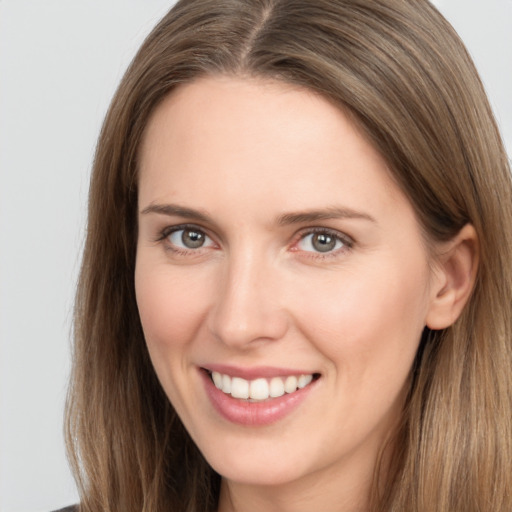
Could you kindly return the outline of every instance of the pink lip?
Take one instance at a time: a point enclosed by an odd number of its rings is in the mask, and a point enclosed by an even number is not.
[[[290,394],[260,402],[252,402],[236,399],[216,388],[207,372],[200,370],[207,395],[218,413],[227,420],[233,423],[246,426],[262,426],[269,425],[278,421],[283,418],[294,410],[304,401],[315,386],[318,381],[314,381],[309,385]],[[272,373],[272,376],[282,376],[287,375],[286,373]],[[232,372],[220,372],[232,375]],[[236,376],[241,376],[240,373],[235,373]],[[263,376],[260,372],[258,376]]]

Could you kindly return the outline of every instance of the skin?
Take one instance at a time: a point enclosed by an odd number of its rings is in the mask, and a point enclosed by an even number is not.
[[[472,233],[451,244],[445,253],[458,255],[447,267],[433,264],[410,203],[391,177],[385,161],[338,108],[313,93],[284,84],[231,77],[206,77],[176,89],[157,109],[148,125],[141,149],[139,193],[139,233],[135,282],[138,306],[149,352],[161,384],[191,435],[213,468],[223,476],[219,511],[364,511],[377,456],[400,416],[412,363],[425,325],[443,326],[455,319],[466,297],[459,289],[474,275]],[[278,366],[321,374],[301,406],[273,425],[252,427],[233,424],[217,414],[205,392],[199,368],[211,364],[227,364],[241,367]],[[170,236],[167,228],[187,224],[207,235],[204,246],[195,249],[180,247],[182,231]],[[319,253],[312,244],[311,229],[327,230],[339,237],[335,250]],[[155,205],[174,205],[199,211],[201,216],[156,212]],[[329,210],[323,219],[296,218],[291,223],[289,214]],[[332,216],[334,209],[342,209],[345,216]]]

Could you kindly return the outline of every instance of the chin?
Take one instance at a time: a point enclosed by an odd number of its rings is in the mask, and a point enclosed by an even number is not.
[[[246,450],[240,446],[230,448],[217,446],[215,450],[207,450],[202,452],[208,462],[216,472],[229,481],[250,485],[272,486],[286,484],[301,478],[307,471],[296,453],[291,456],[281,452],[274,446],[266,449],[256,442]]]
[[[299,479],[302,474],[294,468],[289,464],[281,465],[277,467],[273,463],[259,464],[236,464],[228,465],[225,460],[222,463],[213,467],[224,479],[241,484],[256,486],[273,486],[284,485]]]

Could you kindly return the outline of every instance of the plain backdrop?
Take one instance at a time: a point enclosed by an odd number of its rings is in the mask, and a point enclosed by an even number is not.
[[[77,494],[67,466],[62,438],[62,418],[68,372],[72,306],[84,232],[89,172],[97,136],[110,99],[127,65],[147,33],[174,2],[170,0],[0,0],[0,512],[46,512],[77,501]],[[473,55],[488,91],[510,154],[512,149],[512,0],[437,0],[436,4],[457,29]]]

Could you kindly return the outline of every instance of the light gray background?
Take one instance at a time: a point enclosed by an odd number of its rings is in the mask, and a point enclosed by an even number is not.
[[[62,414],[69,363],[69,339],[73,297],[85,224],[85,209],[90,165],[98,132],[109,101],[124,70],[144,36],[174,2],[169,0],[0,0],[0,512],[44,512],[76,501],[77,494],[66,464],[61,432]],[[437,0],[436,4],[457,29],[473,54],[487,88],[510,154],[512,149],[512,0]]]

